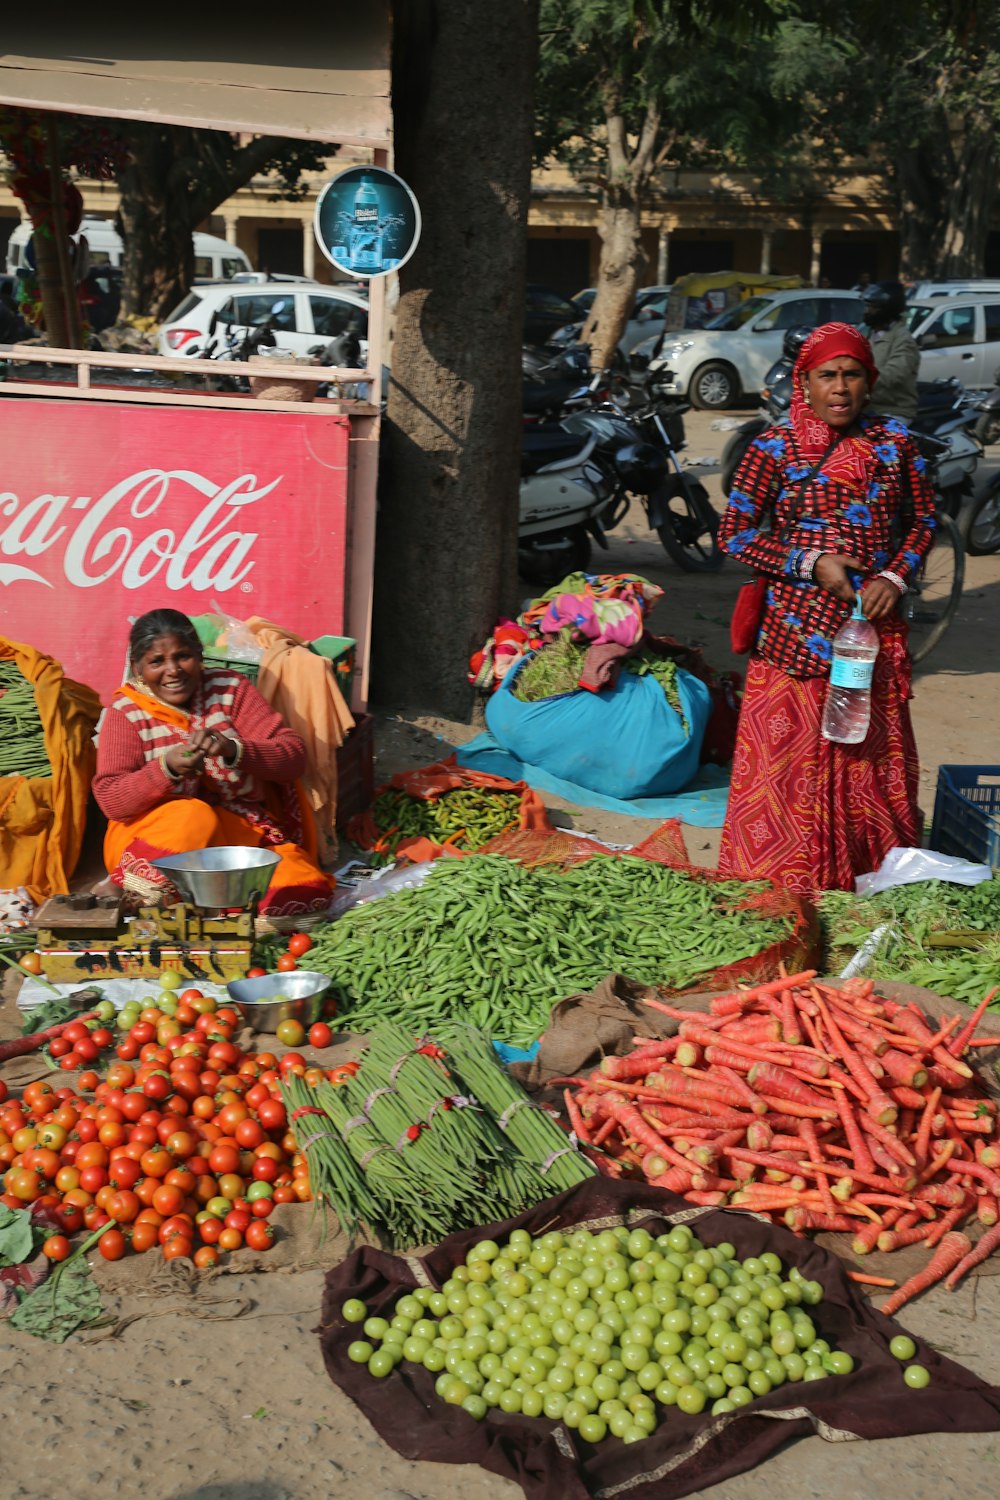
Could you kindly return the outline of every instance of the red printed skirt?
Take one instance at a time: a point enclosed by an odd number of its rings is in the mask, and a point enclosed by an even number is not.
[[[822,738],[821,723],[828,678],[795,678],[757,657],[750,660],[734,755],[730,795],[719,860],[720,874],[743,879],[769,878],[805,895],[828,889],[853,889],[856,876],[876,869],[891,848],[919,846],[921,827],[917,804],[918,762],[909,709],[911,669],[903,626],[884,627],[873,679],[870,729],[863,744],[838,745]]]

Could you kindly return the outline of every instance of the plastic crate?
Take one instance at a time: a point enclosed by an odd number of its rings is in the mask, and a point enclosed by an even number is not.
[[[248,678],[250,682],[256,685],[260,666],[259,661],[253,661],[229,658],[223,654],[206,649],[203,654],[204,666],[211,669],[227,669],[238,673]]]
[[[351,818],[367,810],[373,803],[375,792],[374,755],[374,717],[365,713],[356,715],[355,727],[336,753],[338,780],[337,807],[337,828],[342,832]]]
[[[356,640],[352,638],[329,635],[322,635],[308,643],[311,651],[330,661],[338,684],[347,698],[350,680],[355,670]]]
[[[940,852],[962,857],[976,863],[988,864],[995,869],[1000,868],[1000,766],[940,766],[936,795],[930,845]]]

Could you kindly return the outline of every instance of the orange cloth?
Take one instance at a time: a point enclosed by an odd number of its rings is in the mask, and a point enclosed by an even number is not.
[[[254,616],[246,622],[264,649],[256,685],[262,695],[304,742],[308,763],[302,783],[317,826],[320,863],[328,867],[336,861],[338,846],[336,830],[337,794],[336,752],[356,723],[337,683],[329,662],[309,649],[300,637],[262,618]]]
[[[52,771],[51,778],[0,777],[0,888],[25,887],[36,902],[67,890],[82,847],[89,790],[97,758],[92,735],[102,708],[98,695],[90,688],[66,678],[61,665],[35,648],[0,637],[0,658],[15,662],[25,678],[34,685],[35,697],[44,733],[46,752]]]
[[[150,859],[203,848],[231,846],[262,847],[264,841],[259,831],[243,818],[221,806],[212,806],[198,799],[185,799],[175,802],[167,802],[145,814],[125,821],[110,820],[104,844],[105,863],[109,871],[114,871],[125,861],[133,877],[133,885],[139,894],[152,895],[154,886],[147,890],[141,879]],[[334,884],[316,865],[315,837],[311,819],[306,815],[306,848],[291,843],[269,846],[280,858],[260,909],[270,916],[290,916],[325,908]]]

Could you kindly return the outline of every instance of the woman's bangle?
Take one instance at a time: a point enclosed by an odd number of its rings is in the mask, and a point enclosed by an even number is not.
[[[167,752],[164,752],[159,758],[159,763],[165,775],[170,782],[175,785],[181,782],[183,778],[182,774],[174,772],[170,766],[167,759]]]
[[[816,565],[819,559],[823,554],[821,549],[810,549],[803,552],[799,561],[799,575],[802,580],[812,581]]]
[[[900,576],[889,570],[883,570],[875,576],[883,578],[890,582],[901,594],[907,592],[907,584]]]
[[[229,769],[234,769],[239,766],[243,758],[245,748],[243,742],[232,735],[226,736],[228,742],[236,746],[236,753],[231,761],[227,760],[223,756],[224,762]]]

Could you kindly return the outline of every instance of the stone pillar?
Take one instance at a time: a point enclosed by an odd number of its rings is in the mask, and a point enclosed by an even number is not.
[[[765,275],[770,274],[771,270],[772,230],[766,227],[761,234],[760,274]]]
[[[819,284],[821,269],[821,259],[823,231],[813,229],[811,240],[811,256],[808,282],[815,286]]]
[[[238,233],[239,213],[227,212],[224,215],[225,237],[226,241],[234,246],[238,244]]]
[[[657,285],[668,285],[670,234],[670,230],[662,227],[659,229],[657,256]]]
[[[316,245],[313,216],[311,215],[302,221],[303,245],[303,274],[310,278],[315,278],[315,255]]]

